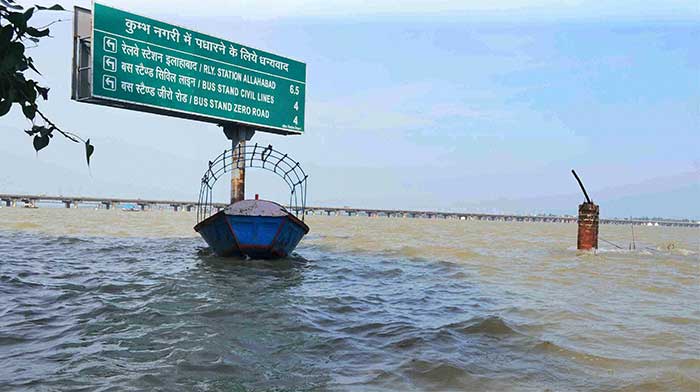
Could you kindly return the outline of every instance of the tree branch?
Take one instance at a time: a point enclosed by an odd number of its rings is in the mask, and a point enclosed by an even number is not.
[[[53,129],[57,131],[70,140],[77,143],[81,142],[85,143],[85,140],[78,135],[71,132],[64,131],[59,128],[41,112],[38,108],[36,104],[34,104],[35,110],[36,108],[36,113],[40,115],[45,122],[50,125],[51,129]]]

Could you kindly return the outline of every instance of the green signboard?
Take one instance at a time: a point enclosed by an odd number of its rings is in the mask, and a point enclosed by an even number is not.
[[[176,26],[154,20],[95,3],[93,13],[92,48],[92,97],[117,106],[219,123],[233,122],[250,125],[257,129],[286,134],[304,132],[306,64],[300,62]]]

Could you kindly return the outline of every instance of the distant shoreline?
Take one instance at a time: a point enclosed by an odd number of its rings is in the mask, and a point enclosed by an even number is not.
[[[309,206],[305,208],[306,215],[333,215],[352,216],[417,218],[492,221],[536,222],[551,223],[577,223],[577,217],[570,215],[538,214],[534,215],[497,213],[488,213],[394,209],[359,208],[353,207]],[[119,208],[131,211],[138,211],[171,209],[175,211],[196,211],[197,202],[187,201],[101,197],[61,196],[14,194],[0,194],[1,207],[19,208],[24,207],[34,208],[41,204],[52,206],[63,204],[64,208],[76,208],[81,205],[104,209],[115,209]],[[680,220],[676,219],[644,217],[640,218],[601,218],[600,223],[605,224],[651,226],[668,226],[700,228],[700,222],[693,221],[688,219]],[[213,203],[213,207],[222,209],[228,204],[222,203]]]

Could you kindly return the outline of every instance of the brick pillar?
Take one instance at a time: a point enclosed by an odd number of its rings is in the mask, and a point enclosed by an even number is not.
[[[599,206],[592,203],[584,203],[579,206],[577,248],[583,250],[598,249],[599,216]]]

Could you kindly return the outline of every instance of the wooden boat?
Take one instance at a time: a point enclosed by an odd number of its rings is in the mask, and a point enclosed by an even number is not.
[[[258,259],[282,258],[288,256],[296,247],[304,235],[308,233],[309,228],[306,224],[277,203],[265,200],[244,200],[232,204],[197,224],[194,228],[204,239],[215,253],[220,256],[248,257]]]
[[[194,227],[217,256],[262,259],[284,258],[291,254],[304,236],[309,232],[309,228],[303,221],[305,213],[307,176],[296,161],[270,147],[258,148],[257,144],[253,146],[238,145],[234,150],[226,150],[211,162],[203,177],[197,209],[197,223]],[[227,173],[247,168],[263,169],[275,173],[285,181],[290,189],[290,208],[294,214],[280,204],[272,201],[255,199],[235,200],[223,209],[211,202],[215,183]]]

